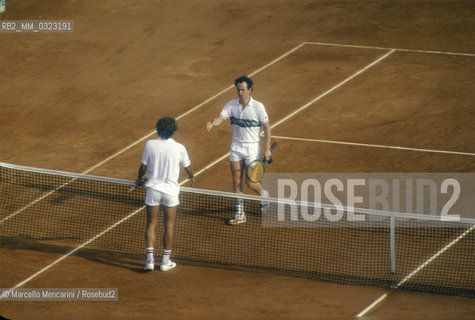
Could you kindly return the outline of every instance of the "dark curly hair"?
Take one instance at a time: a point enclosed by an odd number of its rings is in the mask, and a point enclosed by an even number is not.
[[[253,84],[253,83],[252,79],[246,76],[242,76],[238,78],[237,78],[234,83],[236,87],[239,83],[247,82],[247,88],[250,89],[252,88]]]
[[[159,136],[160,137],[166,139],[170,138],[178,128],[177,124],[174,118],[172,117],[166,116],[159,119],[156,124],[156,129]]]

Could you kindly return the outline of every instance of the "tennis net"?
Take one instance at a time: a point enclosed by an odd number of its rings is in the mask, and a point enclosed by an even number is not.
[[[296,222],[289,226],[271,226],[263,222],[265,217],[260,212],[260,197],[243,195],[248,221],[238,226],[230,226],[225,223],[234,213],[236,194],[189,188],[182,188],[177,216],[173,253],[173,259],[183,263],[201,263],[230,268],[244,268],[353,285],[369,285],[475,297],[475,220],[439,221],[432,217],[419,218],[395,213],[361,210],[360,214],[367,216],[366,222],[352,223],[344,219],[336,222],[316,221],[309,228]],[[0,236],[58,245],[75,246],[87,243],[88,248],[145,256],[144,240],[146,217],[143,201],[145,192],[144,188],[137,188],[133,193],[128,193],[133,181],[41,169],[0,163]],[[270,207],[265,216],[271,217],[279,210],[290,210],[290,206],[280,203],[278,199],[269,198]],[[161,240],[162,224],[160,220],[156,238]],[[298,206],[318,205],[299,203]],[[157,242],[157,253],[162,244]]]

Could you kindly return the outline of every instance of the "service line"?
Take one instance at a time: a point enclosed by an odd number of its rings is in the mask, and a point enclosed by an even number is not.
[[[464,152],[444,150],[431,149],[417,148],[397,146],[387,145],[372,144],[351,142],[344,141],[330,140],[319,139],[301,138],[297,137],[275,136],[271,136],[276,139],[299,141],[306,142],[311,142],[332,144],[336,144],[352,146],[369,147],[376,148],[391,149],[408,151],[412,151],[432,153],[438,153],[456,155],[475,156],[475,153]]]

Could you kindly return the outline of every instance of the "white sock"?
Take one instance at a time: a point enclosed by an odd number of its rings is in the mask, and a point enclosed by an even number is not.
[[[260,193],[260,196],[267,197],[269,196],[269,194],[267,190],[262,189]]]
[[[154,247],[148,247],[146,248],[147,256],[147,261],[152,261],[153,263],[154,259]]]
[[[236,213],[241,214],[245,213],[244,212],[243,205],[243,200],[236,200],[235,204],[236,206]]]
[[[162,261],[163,263],[168,264],[170,262],[170,258],[171,252],[173,250],[163,250]]]

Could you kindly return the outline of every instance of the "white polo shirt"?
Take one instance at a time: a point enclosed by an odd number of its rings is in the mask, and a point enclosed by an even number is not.
[[[182,144],[178,143],[171,138],[167,139],[157,138],[159,139],[150,140],[146,143],[142,158],[142,163],[147,166],[147,181],[145,186],[172,196],[175,196],[179,194],[180,190],[178,182],[180,171],[180,163],[184,167],[190,166],[191,162],[185,148]]]
[[[269,121],[267,113],[263,104],[251,97],[249,102],[243,110],[242,106],[239,103],[239,99],[235,99],[228,102],[220,113],[220,117],[224,120],[230,118],[233,131],[233,142],[246,143],[252,142],[255,143],[260,141],[260,129],[263,124]]]

